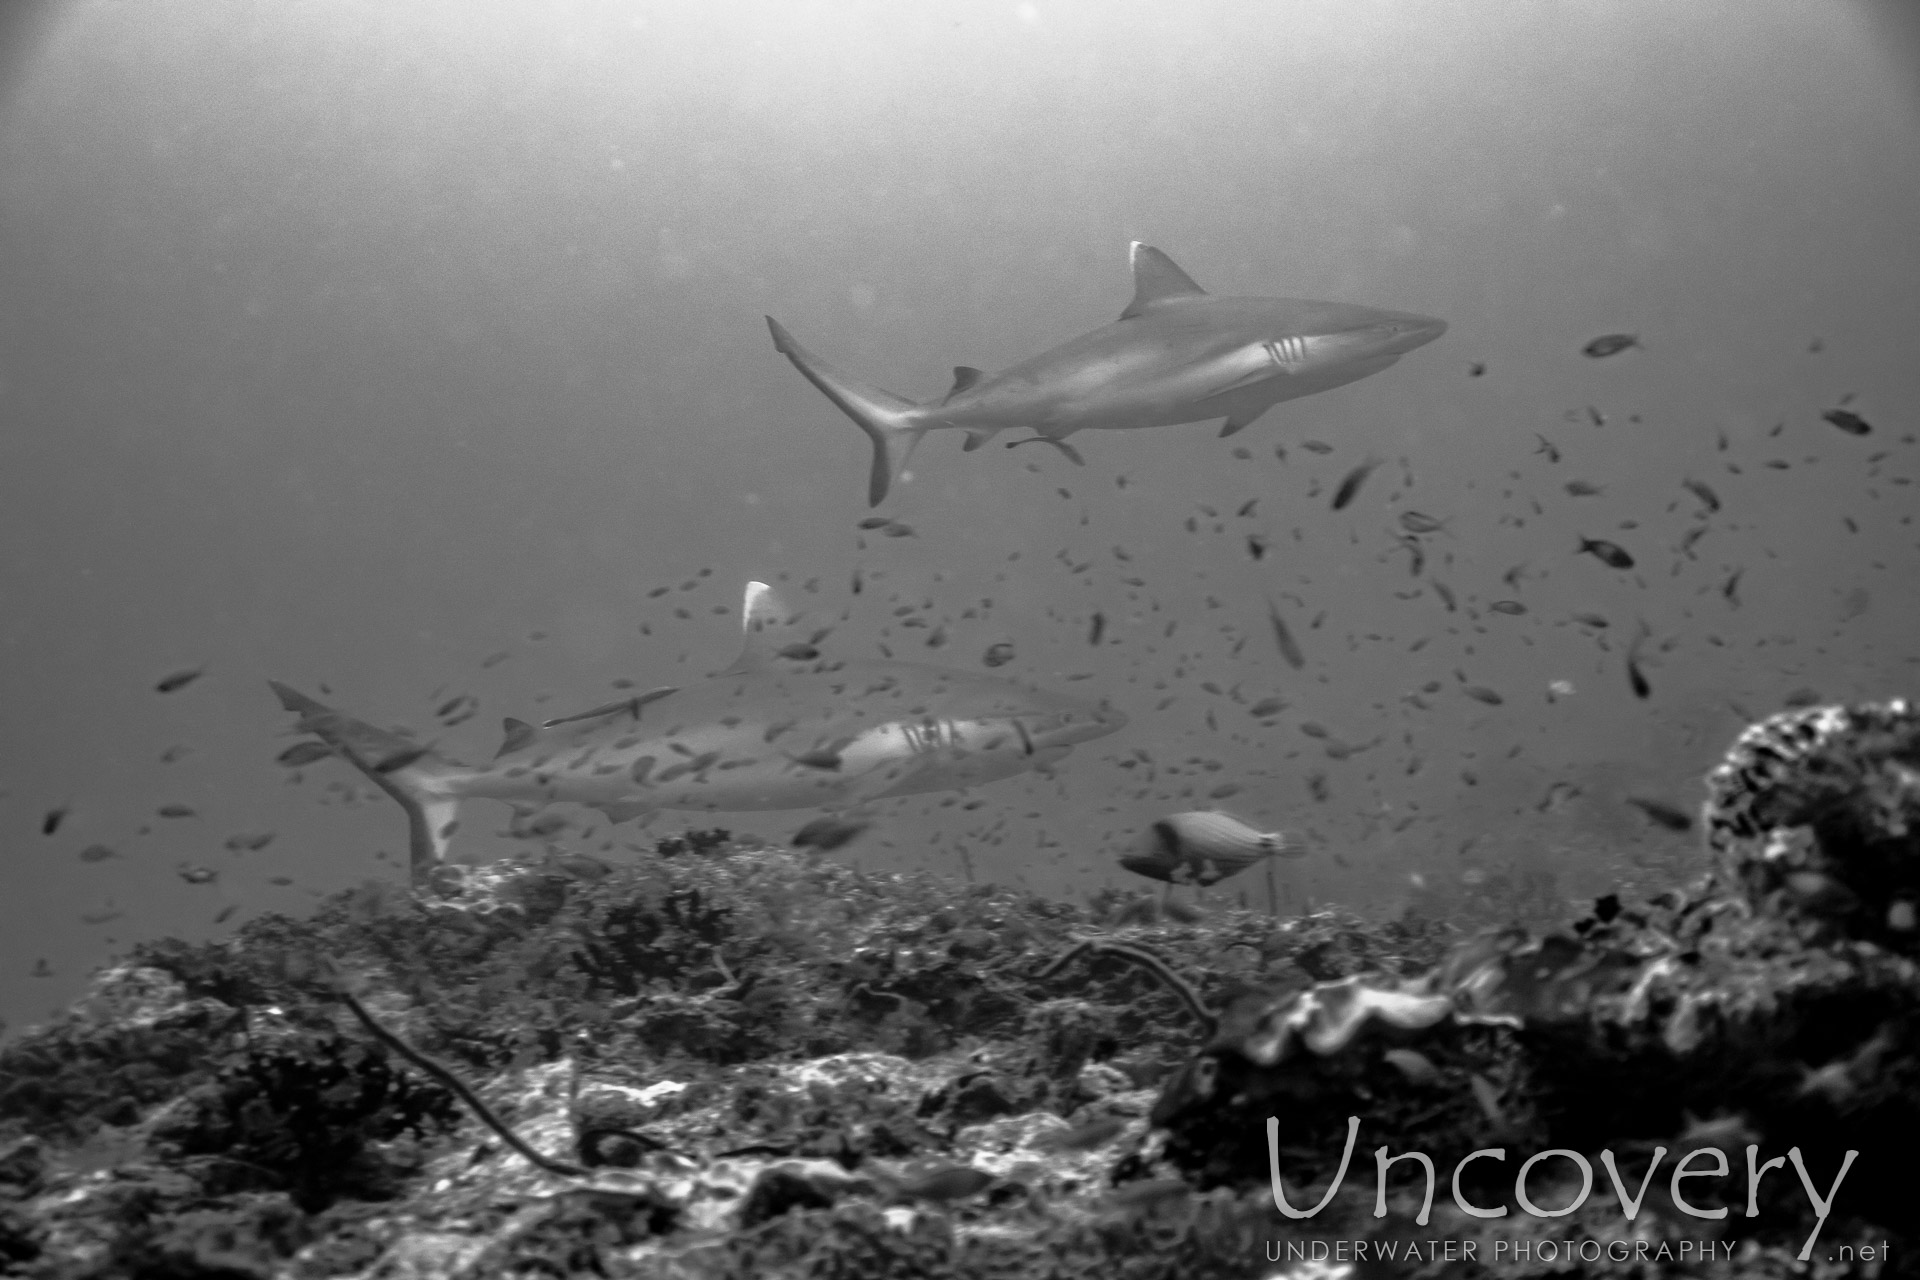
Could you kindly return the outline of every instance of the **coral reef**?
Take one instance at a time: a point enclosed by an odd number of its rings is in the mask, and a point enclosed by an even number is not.
[[[373,883],[322,903],[310,918],[262,917],[220,944],[145,943],[63,1018],[0,1049],[0,1273],[46,1277],[937,1276],[1324,1276],[1364,1243],[1354,1275],[1916,1275],[1906,1153],[1920,1147],[1920,969],[1898,903],[1914,901],[1915,717],[1901,705],[1800,711],[1753,727],[1709,780],[1708,859],[1699,882],[1639,904],[1603,898],[1557,934],[1501,929],[1466,938],[1418,917],[1373,924],[1332,910],[1281,922],[1240,910],[1170,920],[1149,895],[1105,892],[1085,908],[922,876],[863,874],[814,854],[742,846],[718,831],[678,837],[629,867],[555,854],[439,872],[430,895]],[[1431,1204],[1411,1159],[1377,1190],[1372,1152],[1425,1155],[1439,1172]],[[1515,1169],[1542,1151],[1524,1188],[1551,1212],[1520,1211]],[[1625,1266],[1584,1258],[1582,1247],[1641,1249]],[[1613,1177],[1642,1196],[1629,1218]],[[1749,1152],[1772,1164],[1749,1189]]]

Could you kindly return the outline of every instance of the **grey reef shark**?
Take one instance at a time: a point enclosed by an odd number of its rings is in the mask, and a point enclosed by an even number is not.
[[[965,788],[1052,766],[1078,743],[1113,733],[1127,723],[1125,714],[1106,705],[979,674],[908,662],[831,660],[796,630],[801,621],[765,583],[751,582],[744,593],[742,650],[730,667],[689,688],[662,688],[534,726],[508,718],[500,752],[487,766],[466,766],[411,738],[355,720],[275,681],[270,683],[285,709],[300,715],[298,730],[316,735],[402,806],[408,816],[412,877],[418,885],[444,860],[462,799],[481,796],[526,808],[564,800],[598,808],[615,824],[663,810],[726,811],[840,809],[888,797]]]
[[[1130,248],[1136,296],[1117,322],[1083,335],[995,375],[960,366],[946,396],[920,404],[857,381],[805,350],[773,317],[767,317],[777,350],[864,430],[873,444],[868,496],[870,505],[879,505],[926,432],[949,427],[966,433],[965,451],[977,449],[1003,430],[1026,428],[1037,434],[1008,446],[1039,440],[1052,444],[1077,464],[1083,460],[1065,440],[1079,430],[1147,428],[1223,418],[1222,438],[1241,431],[1277,403],[1331,389],[1380,371],[1445,332],[1446,322],[1420,315],[1310,299],[1211,296],[1160,250],[1135,241]]]

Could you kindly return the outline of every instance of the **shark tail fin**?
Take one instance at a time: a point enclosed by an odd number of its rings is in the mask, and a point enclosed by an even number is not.
[[[784,327],[768,316],[768,322],[777,350],[791,361],[799,371],[867,433],[873,448],[868,494],[870,507],[880,504],[929,427],[916,420],[916,406],[908,400],[849,377],[801,347]]]
[[[423,884],[434,868],[444,862],[451,837],[457,828],[458,782],[471,771],[411,739],[345,715],[281,683],[268,682],[286,710],[300,714],[299,730],[319,737],[399,804],[408,816],[411,875],[416,886]]]

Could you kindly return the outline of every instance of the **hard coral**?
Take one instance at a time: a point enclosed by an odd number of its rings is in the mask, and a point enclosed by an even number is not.
[[[1806,920],[1913,954],[1920,951],[1920,709],[1902,699],[1879,705],[1824,706],[1780,713],[1746,729],[1710,776],[1703,821],[1717,870],[1759,911]]]

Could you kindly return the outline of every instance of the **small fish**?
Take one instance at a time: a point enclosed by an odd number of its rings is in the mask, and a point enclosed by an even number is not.
[[[1331,510],[1338,511],[1344,509],[1353,500],[1368,477],[1381,463],[1382,459],[1370,458],[1352,469],[1343,479],[1337,489],[1331,502]]]
[[[1545,454],[1551,464],[1557,464],[1561,459],[1561,454],[1557,446],[1543,435],[1536,433],[1539,443],[1534,452]]]
[[[1721,588],[1721,594],[1731,605],[1738,607],[1740,603],[1738,592],[1738,587],[1744,572],[1743,568],[1732,572]]]
[[[458,724],[472,717],[479,710],[479,700],[472,695],[460,695],[443,703],[434,713],[448,728]]]
[[[205,667],[190,669],[184,669],[170,674],[159,680],[155,686],[156,691],[163,694],[175,692],[194,682],[204,674]]]
[[[1657,825],[1671,831],[1683,833],[1691,830],[1693,826],[1693,817],[1683,809],[1657,798],[1637,796],[1627,796],[1626,801],[1642,812],[1646,817]]]
[[[1399,513],[1398,520],[1401,527],[1411,534],[1422,535],[1442,531],[1447,523],[1419,511],[1407,510]]]
[[[158,816],[173,819],[192,817],[197,816],[197,811],[191,807],[181,803],[171,803],[162,806],[157,810]]]
[[[965,1199],[980,1193],[997,1180],[995,1175],[967,1165],[947,1165],[908,1176],[898,1181],[892,1189],[897,1198],[944,1202]]]
[[[1604,629],[1610,626],[1609,620],[1597,613],[1585,612],[1571,614],[1573,620],[1585,626],[1600,629]]]
[[[1563,487],[1568,494],[1576,497],[1597,496],[1603,493],[1602,487],[1587,481],[1575,479],[1567,482]]]
[[[1626,666],[1630,687],[1635,696],[1642,699],[1650,698],[1651,686],[1639,666],[1636,655],[1630,651],[1626,659]]]
[[[1462,688],[1462,692],[1467,696],[1488,705],[1495,706],[1502,705],[1504,701],[1503,697],[1496,691],[1486,686],[1474,685],[1469,685]]]
[[[1487,607],[1492,611],[1512,616],[1524,615],[1527,611],[1525,605],[1518,601],[1502,599],[1491,602]]]
[[[1100,645],[1103,638],[1106,626],[1106,618],[1102,612],[1096,611],[1092,616],[1090,620],[1088,639],[1089,645],[1096,647]]]
[[[42,820],[41,829],[43,836],[50,836],[56,833],[70,811],[70,806],[60,806],[47,811]]]
[[[276,757],[276,762],[285,767],[300,767],[317,762],[334,754],[332,749],[324,743],[316,740],[304,740],[294,744],[283,751]]]
[[[1630,348],[1637,348],[1641,346],[1636,335],[1620,333],[1599,336],[1585,344],[1581,351],[1586,357],[1598,359],[1612,356]]]
[[[1450,614],[1457,610],[1457,602],[1453,592],[1445,583],[1436,579],[1431,581],[1432,587]]]
[[[1487,365],[1483,362],[1471,362],[1468,367],[1468,372],[1470,377],[1479,377],[1484,375],[1487,370]]]
[[[276,838],[274,832],[264,832],[260,833],[242,833],[231,836],[224,841],[224,847],[230,852],[254,852],[265,848]]]
[[[1635,561],[1628,552],[1616,544],[1609,541],[1580,536],[1580,544],[1576,553],[1590,553],[1609,567],[1622,570],[1633,568]]]
[[[1142,852],[1120,857],[1123,868],[1162,882],[1210,885],[1243,871],[1263,859],[1274,856],[1301,857],[1307,852],[1302,842],[1282,832],[1260,832],[1235,817],[1218,811],[1200,811],[1175,814],[1153,822],[1141,842]]]
[[[916,536],[916,532],[909,524],[896,520],[891,520],[883,524],[880,528],[880,532],[885,536],[892,538],[899,538]]]
[[[1036,1144],[1046,1151],[1070,1152],[1091,1150],[1103,1146],[1125,1130],[1128,1122],[1118,1117],[1107,1116],[1094,1119],[1080,1125],[1048,1134]]]
[[[1388,1050],[1382,1054],[1382,1059],[1397,1069],[1411,1083],[1418,1086],[1428,1086],[1438,1081],[1440,1077],[1439,1069],[1425,1056],[1414,1050],[1402,1048]]]
[[[117,857],[115,850],[103,844],[96,843],[87,846],[80,851],[78,855],[80,861],[88,863],[95,863]]]
[[[1268,549],[1267,541],[1258,535],[1248,534],[1246,541],[1247,549],[1251,558],[1256,561],[1261,560]]]
[[[820,655],[820,650],[815,646],[801,642],[796,642],[782,647],[775,651],[777,657],[797,661],[811,661],[817,659]]]
[[[891,518],[884,516],[870,516],[859,521],[857,528],[863,531],[881,529],[891,523]]]
[[[218,876],[218,871],[201,865],[183,863],[177,869],[177,873],[183,881],[189,884],[200,885],[214,882]]]
[[[1265,718],[1277,715],[1285,709],[1286,703],[1278,697],[1268,697],[1253,704],[1249,709],[1249,714],[1257,718]]]
[[[1825,412],[1821,415],[1824,421],[1849,434],[1860,436],[1868,435],[1873,428],[1862,418],[1848,409],[1834,409]]]
[[[164,750],[159,758],[161,763],[168,764],[176,762],[191,753],[192,748],[181,744],[175,744]]]
[[[1301,442],[1301,447],[1316,454],[1324,455],[1332,452],[1333,448],[1330,444],[1317,440],[1306,440]]]
[[[1269,598],[1269,617],[1278,650],[1285,661],[1296,670],[1304,668],[1304,656],[1288,627],[1273,603]]]
[[[1015,646],[1009,642],[998,642],[989,646],[983,655],[982,663],[989,668],[996,668],[1012,662],[1015,657]]]
[[[825,853],[847,845],[862,835],[870,826],[870,822],[841,819],[828,816],[814,819],[805,824],[789,841],[794,848],[813,848]]]
[[[1699,500],[1709,513],[1721,510],[1721,501],[1716,492],[1704,482],[1691,478],[1686,478],[1680,483]]]

